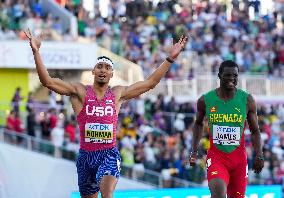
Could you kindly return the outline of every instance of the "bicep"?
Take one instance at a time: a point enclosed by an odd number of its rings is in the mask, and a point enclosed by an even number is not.
[[[206,111],[204,98],[202,95],[202,97],[198,99],[197,104],[197,110],[195,123],[201,125],[202,125],[205,117]]]
[[[258,121],[257,114],[256,103],[252,96],[250,94],[248,97],[248,103],[247,107],[248,105],[247,121],[250,129],[253,134],[254,132],[259,130],[258,127]]]
[[[134,98],[146,92],[152,88],[150,83],[149,80],[145,80],[147,81],[140,81],[133,84],[129,86],[123,87],[120,98],[124,100],[125,100],[129,99]]]
[[[66,95],[69,96],[77,93],[77,91],[76,84],[68,82],[64,82],[63,80],[56,78],[52,78],[48,84],[46,84],[46,87],[55,92],[62,95]]]

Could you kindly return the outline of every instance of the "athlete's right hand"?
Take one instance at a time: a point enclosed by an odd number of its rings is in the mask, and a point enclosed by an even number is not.
[[[191,152],[189,162],[190,162],[190,166],[195,166],[196,165],[197,157],[197,152]]]
[[[43,40],[44,36],[43,32],[37,37],[36,37],[33,35],[32,34],[30,30],[31,29],[28,29],[24,31],[25,34],[28,39],[29,39],[31,48],[32,48],[32,51],[35,52],[39,51],[39,49],[41,45],[41,41]]]

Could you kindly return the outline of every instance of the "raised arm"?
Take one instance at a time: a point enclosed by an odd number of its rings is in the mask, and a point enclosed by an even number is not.
[[[253,169],[255,173],[260,173],[264,165],[264,161],[263,156],[261,143],[260,132],[258,125],[258,123],[256,103],[254,99],[251,95],[248,95],[247,104],[248,109],[247,118],[248,123],[250,131],[251,131],[251,137],[252,145],[254,150],[255,156],[253,165]]]
[[[144,81],[140,81],[129,86],[123,87],[121,87],[121,94],[120,99],[123,100],[134,98],[154,88],[160,81],[163,78],[170,67],[171,63],[177,58],[180,53],[184,48],[187,42],[187,37],[183,36],[182,36],[179,41],[170,48],[168,58]]]
[[[38,37],[33,36],[29,29],[24,31],[26,35],[29,40],[30,44],[33,54],[36,66],[36,68],[40,81],[42,85],[55,92],[62,95],[66,95],[69,96],[77,93],[76,88],[79,85],[65,82],[60,79],[56,78],[51,78],[42,61],[39,51],[43,37],[43,33]]]
[[[204,96],[202,96],[198,99],[197,104],[197,109],[196,118],[194,123],[193,132],[192,145],[192,149],[190,157],[190,165],[193,166],[196,164],[197,156],[198,146],[203,134],[204,120],[206,112],[205,102],[204,100]]]

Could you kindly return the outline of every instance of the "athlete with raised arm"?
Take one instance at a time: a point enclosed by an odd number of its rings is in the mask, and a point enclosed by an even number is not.
[[[208,120],[210,143],[210,147],[207,154],[207,176],[209,184],[209,188],[211,193],[211,198],[225,198],[227,194],[227,198],[244,198],[245,194],[248,174],[244,134],[245,120],[247,120],[251,133],[251,139],[255,155],[253,168],[256,173],[260,173],[263,167],[264,162],[260,138],[260,133],[257,120],[256,103],[252,96],[244,91],[236,88],[238,79],[239,67],[234,61],[225,61],[221,63],[218,76],[220,80],[220,87],[210,91],[199,98],[197,102],[197,114],[193,129],[192,152],[190,158],[190,165],[194,166],[196,162],[198,146],[203,134],[203,121],[206,116]]]
[[[164,76],[174,61],[186,45],[187,37],[182,36],[178,42],[170,47],[168,57],[146,80],[135,83],[129,86],[116,86],[112,88],[109,87],[109,82],[113,74],[113,63],[108,57],[99,57],[92,71],[94,77],[94,81],[93,85],[84,85],[80,83],[69,83],[56,78],[51,78],[42,61],[39,51],[43,37],[42,33],[39,37],[34,37],[28,29],[25,33],[29,40],[31,48],[33,52],[35,62],[40,81],[42,85],[59,94],[70,96],[70,100],[74,111],[77,116],[77,119],[80,130],[80,150],[76,165],[77,167],[79,190],[82,198],[97,198],[99,190],[103,198],[111,198],[120,174],[120,155],[116,145],[116,131],[118,119],[118,115],[121,105],[124,101],[138,96],[154,88]]]

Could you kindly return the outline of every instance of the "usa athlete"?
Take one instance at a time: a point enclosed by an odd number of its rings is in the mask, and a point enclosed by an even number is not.
[[[247,159],[245,147],[244,134],[245,120],[247,120],[251,133],[251,139],[255,155],[253,168],[256,173],[261,172],[264,163],[260,139],[260,133],[257,120],[256,105],[255,101],[251,95],[242,90],[236,88],[239,69],[237,64],[232,61],[224,61],[220,66],[218,76],[220,80],[220,87],[210,91],[199,98],[197,102],[197,114],[193,130],[192,151],[189,163],[193,166],[196,162],[198,145],[202,136],[203,128],[203,120],[206,115],[209,127],[210,147],[207,154],[207,177],[212,198],[225,198],[227,194],[227,198],[244,198],[246,189],[247,179]]]
[[[99,57],[92,71],[94,78],[94,84],[86,86],[80,83],[68,83],[59,79],[51,78],[48,72],[44,66],[40,55],[39,50],[43,36],[34,37],[28,29],[25,33],[29,40],[31,48],[33,53],[37,71],[41,82],[44,86],[60,94],[70,96],[71,104],[76,115],[80,130],[80,149],[76,167],[77,165],[78,180],[79,190],[82,198],[97,198],[99,190],[103,198],[111,198],[120,174],[120,155],[116,146],[116,131],[118,115],[121,105],[124,101],[138,96],[155,87],[166,73],[174,61],[185,46],[187,41],[187,37],[182,36],[178,42],[170,47],[168,56],[164,62],[145,80],[141,81],[129,86],[116,86],[112,88],[109,87],[109,82],[113,74],[113,63],[108,57]]]

